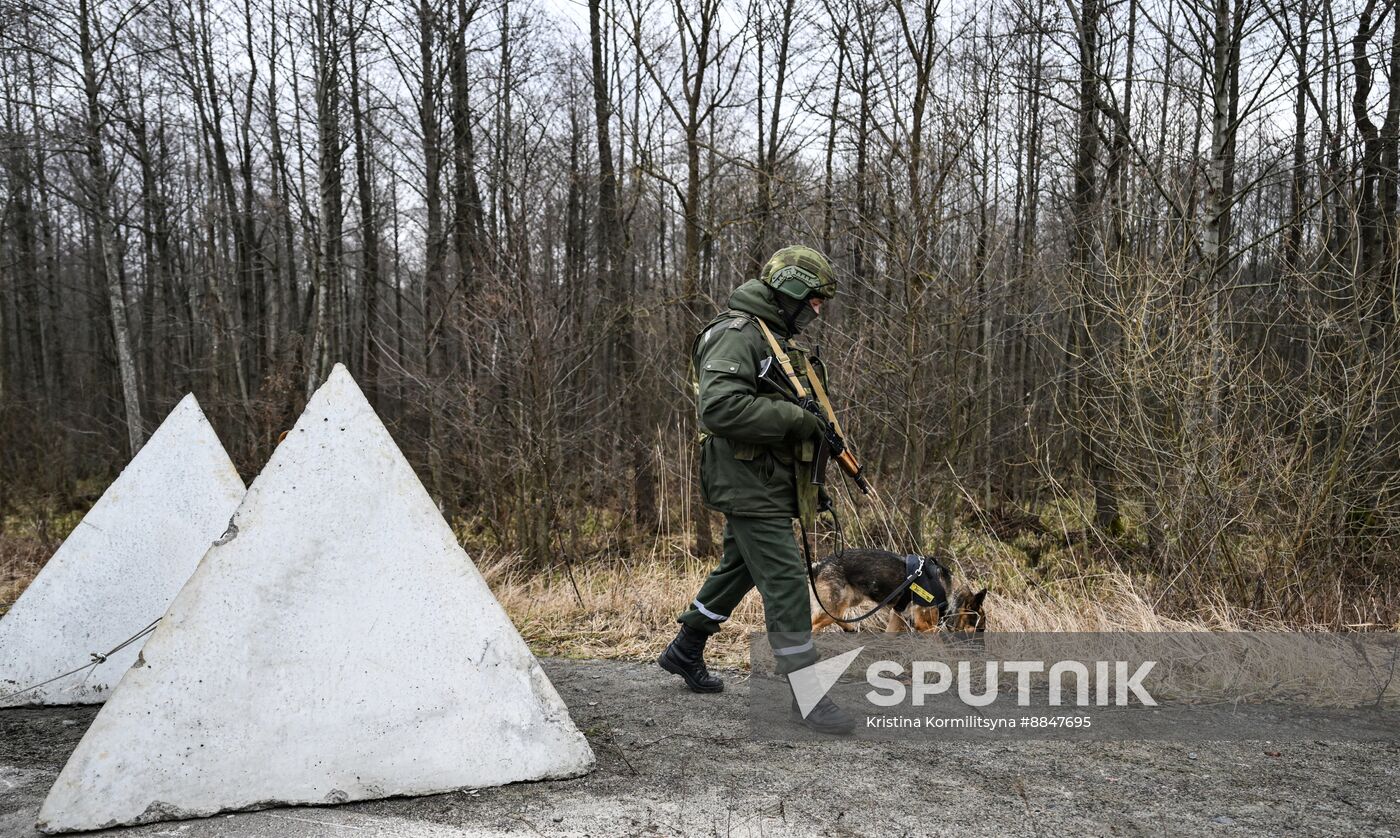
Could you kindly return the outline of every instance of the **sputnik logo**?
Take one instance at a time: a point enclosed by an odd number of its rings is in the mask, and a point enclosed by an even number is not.
[[[865,647],[862,646],[830,659],[823,660],[787,675],[801,714],[804,719],[841,677]]]

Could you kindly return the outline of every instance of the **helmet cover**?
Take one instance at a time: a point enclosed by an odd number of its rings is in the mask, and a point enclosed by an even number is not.
[[[793,300],[803,300],[813,295],[826,299],[834,298],[836,291],[835,275],[831,264],[823,254],[816,250],[805,246],[795,245],[782,248],[773,254],[764,267],[760,279],[765,284]]]

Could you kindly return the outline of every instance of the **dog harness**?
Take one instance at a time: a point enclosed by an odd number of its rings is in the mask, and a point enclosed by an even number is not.
[[[942,579],[941,566],[928,557],[917,555],[906,555],[904,559],[906,567],[906,579],[902,586],[899,598],[892,604],[895,610],[902,611],[912,603],[925,607],[936,607],[941,621],[948,607],[946,588]]]

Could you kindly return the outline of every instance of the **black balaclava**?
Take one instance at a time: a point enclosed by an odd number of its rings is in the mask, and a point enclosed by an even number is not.
[[[770,292],[783,318],[790,336],[795,336],[814,321],[818,315],[812,308],[809,302],[809,298],[795,299],[783,293],[770,288]]]

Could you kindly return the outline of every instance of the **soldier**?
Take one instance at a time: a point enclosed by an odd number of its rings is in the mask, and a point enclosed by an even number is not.
[[[834,296],[836,287],[832,266],[821,253],[802,245],[779,249],[764,266],[760,278],[743,283],[729,296],[728,309],[709,323],[692,346],[693,370],[697,380],[701,445],[701,492],[704,505],[726,515],[722,558],[686,611],[679,615],[680,631],[659,658],[660,667],[682,677],[693,692],[720,692],[724,683],[706,670],[703,646],[755,585],[763,598],[767,631],[779,674],[785,674],[815,663],[806,572],[792,529],[792,518],[800,516],[809,523],[819,502],[819,489],[811,483],[812,464],[822,423],[814,414],[759,385],[760,364],[773,354],[771,340],[789,355],[802,383],[810,390],[808,376],[825,372],[790,341],[820,314],[823,303]],[[855,721],[826,697],[802,720],[809,728],[828,733],[850,733]]]

